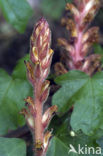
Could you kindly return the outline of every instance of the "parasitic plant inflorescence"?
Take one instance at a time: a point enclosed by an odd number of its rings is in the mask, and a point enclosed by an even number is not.
[[[71,12],[73,16],[72,18],[68,18],[68,17],[62,19],[62,25],[66,26],[66,29],[69,30],[70,34],[70,41],[68,41],[63,38],[59,38],[58,41],[59,45],[63,46],[66,50],[68,52],[69,60],[69,62],[67,59],[67,65],[69,68],[70,69],[75,69],[83,71],[90,75],[92,75],[91,74],[99,64],[101,57],[100,55],[93,54],[89,56],[88,53],[89,50],[91,46],[99,40],[99,36],[98,34],[99,28],[97,27],[96,26],[88,29],[88,27],[91,22],[95,16],[100,6],[100,1],[98,0],[74,0],[73,3],[67,3],[66,6],[66,10]],[[93,64],[93,65],[91,68],[90,65]]]
[[[49,141],[52,135],[52,132],[47,130],[46,129],[53,115],[57,110],[57,106],[52,106],[49,108],[43,113],[43,105],[47,98],[49,94],[49,88],[50,82],[47,80],[46,79],[49,73],[51,62],[53,54],[53,50],[50,48],[51,38],[51,32],[47,21],[43,18],[42,17],[36,25],[32,34],[30,42],[31,47],[30,52],[30,61],[25,62],[27,70],[27,74],[28,78],[32,85],[34,90],[34,98],[28,97],[25,100],[27,108],[27,109],[24,108],[21,113],[25,116],[27,123],[32,133],[34,140],[34,146],[35,152],[37,156],[44,156],[46,153],[49,143]]]

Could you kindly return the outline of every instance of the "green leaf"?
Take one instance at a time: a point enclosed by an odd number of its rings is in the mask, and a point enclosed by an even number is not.
[[[55,0],[57,1],[53,0],[52,1],[50,0],[43,0],[41,4],[41,7],[43,11],[43,14],[47,15],[54,19],[57,19],[62,15],[63,11],[64,9],[65,11],[65,4],[66,6],[65,0]],[[71,2],[71,0],[68,0],[68,2]]]
[[[29,19],[32,14],[32,10],[27,1],[25,0],[0,0],[0,6],[2,10],[4,16],[9,23],[13,25],[15,29],[21,33],[23,33],[24,32]]]
[[[96,130],[97,132],[99,128],[103,130],[103,72],[99,72],[101,73],[98,73],[91,78],[89,78],[85,84],[81,89],[79,93],[79,100],[77,100],[75,105],[73,113],[71,117],[71,124],[73,129],[77,130],[82,129],[85,134],[92,135],[96,135]],[[103,136],[103,133],[102,134]]]
[[[27,55],[19,60],[15,68],[14,69],[13,74],[12,72],[12,77],[15,78],[25,79],[26,80],[27,79],[26,74],[26,67],[24,62],[25,60],[29,60],[29,54],[27,54]]]
[[[58,107],[58,112],[60,112],[60,116],[61,115],[68,111],[69,109],[75,101],[75,96],[78,92],[79,88],[80,90],[81,88],[86,82],[88,78],[88,77],[85,73],[78,71],[71,71],[66,74],[60,76],[55,79],[55,82],[63,87],[59,89],[54,95],[52,101],[53,105],[57,105]]]
[[[97,155],[101,156],[101,154],[96,154],[97,147],[101,147],[97,144],[95,139],[91,137],[89,137],[81,132],[81,131],[76,132],[74,136],[72,136],[70,135],[71,131],[69,118],[68,116],[68,119],[66,115],[65,120],[62,116],[60,119],[62,121],[61,125],[60,123],[55,134],[55,137],[52,138],[48,149],[47,156],[55,156],[60,155],[65,156],[69,155],[70,156],[83,156],[81,155],[88,156],[99,156]],[[77,153],[71,152],[69,152],[71,148],[70,149],[71,145],[73,146]],[[93,151],[90,151],[90,155],[89,152],[88,147],[89,149],[89,147],[93,147],[94,149],[94,154]],[[83,154],[79,151],[79,147],[83,148]],[[57,124],[58,123],[54,124],[54,127],[58,126],[57,125]],[[53,128],[53,123],[52,126]],[[69,117],[69,114],[68,115]],[[86,149],[88,150],[85,150]]]
[[[68,148],[61,140],[56,137],[53,137],[50,143],[46,156],[59,156],[60,155],[64,156],[68,156]]]
[[[58,106],[59,110],[60,113],[62,114],[68,111],[72,104],[73,106],[74,104],[73,114],[72,112],[71,121],[71,125],[74,131],[82,130],[86,135],[96,135],[96,132],[103,130],[103,72],[98,73],[91,78],[84,73],[83,73],[79,71],[70,71],[70,72],[57,78],[56,81],[57,83],[62,85],[62,88],[54,95],[53,100],[53,104],[55,104]],[[103,135],[103,133],[100,134]]]
[[[12,138],[4,138],[0,137],[0,156],[26,156],[26,145],[24,141],[20,139]]]
[[[24,125],[25,121],[23,116],[19,113],[24,106],[24,99],[28,96],[32,94],[31,87],[31,86],[25,78],[24,80],[22,76],[19,75],[22,75],[22,72],[20,72],[20,68],[19,70],[17,70],[18,68],[16,68],[13,74],[13,76],[9,76],[4,70],[0,69],[0,135],[5,134],[9,131],[8,130],[16,129],[18,127]],[[20,67],[19,63],[17,66],[18,67]],[[21,70],[22,71],[22,67]],[[17,79],[16,77],[17,75]],[[20,62],[21,64],[21,61]]]

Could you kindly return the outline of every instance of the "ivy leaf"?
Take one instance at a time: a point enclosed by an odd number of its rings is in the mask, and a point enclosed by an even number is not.
[[[8,131],[9,130],[15,129],[20,126],[24,125],[25,123],[24,117],[19,113],[24,106],[24,100],[27,96],[32,94],[31,90],[31,86],[26,79],[24,79],[18,76],[22,75],[22,71],[21,73],[19,68],[19,70],[16,68],[16,72],[14,72],[13,76],[9,76],[8,73],[1,69],[0,70],[0,135],[6,134]],[[19,71],[18,74],[17,79],[16,76],[17,72],[18,71]],[[20,67],[19,63],[17,66]]]
[[[53,104],[55,104],[58,106],[59,110],[60,113],[62,114],[68,111],[72,104],[74,106],[73,112],[71,118],[71,123],[70,121],[73,130],[76,131],[81,130],[87,135],[96,135],[96,132],[101,131],[103,131],[103,72],[100,72],[94,75],[92,78],[88,76],[84,73],[79,71],[70,71],[70,72],[57,78],[56,81],[57,83],[62,85],[62,88],[54,95],[53,100]],[[103,135],[103,133],[100,134]]]
[[[26,156],[26,145],[24,141],[20,139],[12,138],[4,138],[0,137],[0,156],[20,156],[18,155],[22,156]]]
[[[0,0],[0,6],[2,10],[4,16],[9,23],[13,25],[15,29],[21,33],[23,33],[24,32],[29,19],[32,14],[32,10],[27,1],[25,0],[18,0],[20,1],[16,0]]]
[[[98,131],[99,128],[103,130],[103,72],[99,72],[101,73],[98,73],[91,78],[88,79],[86,83],[80,91],[79,94],[79,100],[77,100],[75,105],[73,113],[71,117],[71,122],[72,128],[76,130],[81,129],[83,130],[83,132],[89,135],[95,135],[96,131]]]
[[[78,133],[73,133],[76,135],[72,136],[69,134],[71,134],[70,121],[69,121],[70,119],[66,117],[64,120],[62,116],[60,119],[62,122],[58,127],[56,133],[55,132],[55,137],[52,138],[48,149],[47,156],[55,156],[59,155],[66,156],[83,156],[81,155],[88,156],[101,156],[101,151],[100,149],[100,154],[97,154],[98,146],[101,149],[99,145],[97,144],[95,139],[91,137],[89,137],[81,132],[81,131],[76,132]],[[90,147],[94,148],[94,150],[89,152],[88,148]],[[74,152],[72,151],[70,152],[71,148],[72,149],[74,148],[75,151]],[[55,128],[57,126],[57,122],[56,125],[54,125]],[[82,153],[80,150],[82,147]],[[52,126],[53,127],[53,123]],[[69,117],[69,114],[68,115]]]
[[[53,137],[50,143],[46,156],[58,156],[56,155],[60,156],[58,155],[67,156],[68,156],[68,146],[65,145],[61,140],[56,137]]]
[[[55,82],[63,87],[59,89],[54,95],[52,101],[53,105],[57,105],[58,107],[58,112],[60,112],[59,116],[60,115],[61,116],[62,115],[69,110],[69,109],[73,104],[75,101],[75,96],[82,87],[86,82],[88,78],[88,76],[84,73],[80,71],[71,71],[66,74],[60,76],[55,79]]]

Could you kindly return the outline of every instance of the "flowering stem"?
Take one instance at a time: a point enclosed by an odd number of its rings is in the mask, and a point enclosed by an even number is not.
[[[52,106],[45,111],[43,115],[43,105],[47,98],[49,94],[49,86],[50,82],[47,80],[46,79],[49,73],[53,52],[53,51],[50,47],[51,37],[51,33],[47,21],[43,18],[42,17],[36,25],[32,34],[31,39],[30,59],[30,61],[26,62],[25,62],[27,69],[27,74],[28,78],[32,85],[34,90],[34,95],[33,100],[31,97],[27,97],[27,99],[25,99],[26,103],[27,109],[24,108],[22,111],[23,116],[24,115],[28,125],[32,133],[34,141],[34,147],[36,156],[45,156],[46,153],[48,148],[49,143],[51,136],[52,136],[51,131],[47,131],[46,129],[55,111],[56,113],[57,109],[57,106]]]
[[[63,46],[69,54],[69,60],[66,62],[69,69],[77,69],[85,72],[90,75],[95,71],[96,67],[96,65],[95,67],[96,62],[100,61],[100,55],[96,55],[96,54],[88,56],[88,52],[90,48],[94,43],[98,42],[98,31],[99,31],[98,27],[93,27],[89,29],[87,29],[89,25],[95,16],[100,6],[100,0],[74,0],[73,2],[75,3],[71,4],[73,3],[67,3],[66,6],[66,10],[69,11],[67,10],[71,11],[72,15],[73,15],[72,19],[68,18],[64,18],[62,19],[62,23],[70,32],[70,37],[72,41],[71,43],[62,38],[61,38],[58,40],[59,44]],[[92,64],[92,67],[89,66]]]

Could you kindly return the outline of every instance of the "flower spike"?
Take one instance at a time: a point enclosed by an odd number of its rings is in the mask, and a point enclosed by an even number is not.
[[[76,69],[84,71],[88,73],[89,75],[88,69],[84,69],[89,67],[90,66],[86,65],[88,61],[87,60],[90,62],[90,59],[91,58],[93,57],[85,58],[88,57],[88,52],[91,46],[99,41],[99,28],[97,27],[93,27],[87,30],[88,26],[91,22],[95,16],[100,6],[100,0],[74,0],[73,2],[75,3],[71,4],[73,3],[68,3],[66,4],[66,8],[67,12],[69,9],[73,15],[73,19],[65,18],[62,19],[62,25],[66,26],[66,29],[70,31],[70,40],[69,42],[62,38],[58,39],[58,41],[59,45],[63,46],[68,53],[69,57],[70,60],[66,63],[68,65],[69,69]],[[95,60],[96,62],[96,58],[94,55]],[[93,72],[95,70],[94,68]],[[71,41],[72,39],[72,43]],[[91,60],[91,62],[93,61]]]
[[[32,133],[34,140],[34,147],[36,154],[36,156],[45,156],[49,142],[50,139],[52,134],[48,131],[46,131],[46,127],[47,127],[52,117],[53,113],[57,111],[57,106],[53,106],[47,109],[45,113],[43,113],[43,105],[47,98],[49,94],[49,88],[50,82],[47,80],[46,79],[49,73],[51,62],[53,54],[53,50],[50,48],[51,40],[51,32],[49,26],[47,22],[44,18],[41,18],[36,25],[32,34],[30,42],[31,47],[30,48],[30,60],[32,61],[25,62],[27,70],[27,74],[28,78],[32,85],[34,89],[34,98],[28,97],[25,100],[27,108],[28,109],[23,109],[21,113],[24,115],[28,125]],[[46,119],[44,122],[44,117],[46,117]]]

